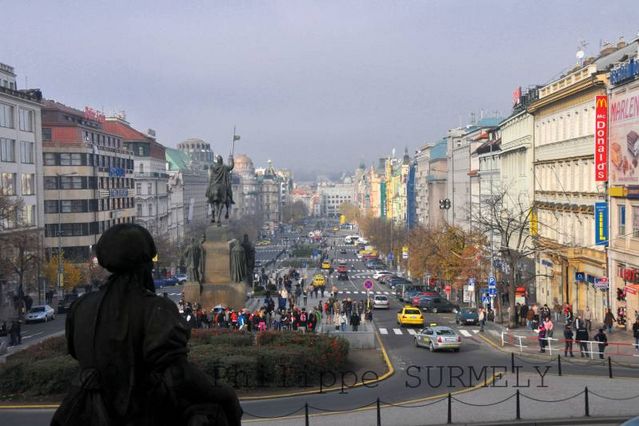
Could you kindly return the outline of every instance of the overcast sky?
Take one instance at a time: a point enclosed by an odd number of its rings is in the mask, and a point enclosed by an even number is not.
[[[547,82],[575,64],[579,40],[587,41],[586,54],[596,55],[601,40],[616,41],[621,34],[628,40],[635,38],[639,27],[637,0],[469,1],[313,1],[291,0],[286,1],[66,0],[2,0],[0,62],[15,66],[20,86],[41,87],[45,96],[82,110],[86,104],[110,113],[125,109],[129,121],[139,130],[156,129],[159,141],[169,147],[195,136],[212,143],[215,152],[228,155],[234,124],[242,138],[235,150],[250,155],[258,167],[271,158],[276,167],[292,168],[298,176],[352,170],[363,160],[368,164],[396,148],[399,153],[439,139],[451,127],[468,123],[470,112],[509,115],[513,88]]]

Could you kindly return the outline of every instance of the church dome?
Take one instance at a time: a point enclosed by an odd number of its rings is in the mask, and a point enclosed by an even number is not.
[[[237,173],[247,175],[254,174],[255,170],[254,165],[251,159],[247,155],[243,154],[238,154],[234,156],[234,169]]]

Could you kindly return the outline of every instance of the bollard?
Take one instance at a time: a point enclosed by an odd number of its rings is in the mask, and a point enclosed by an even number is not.
[[[511,352],[511,371],[514,375],[515,371],[515,357],[514,352]]]
[[[562,376],[562,375],[561,357],[559,353],[557,357],[558,367],[558,376]]]
[[[612,366],[611,362],[611,358],[612,357],[608,356],[608,364],[609,378],[613,378]]]
[[[588,388],[586,385],[584,393],[585,397],[585,416],[588,417],[590,416],[589,403],[589,393]]]
[[[307,401],[305,404],[305,426],[309,426],[309,409]]]
[[[520,409],[520,392],[518,388],[516,391],[516,420],[521,420]]]
[[[451,393],[448,393],[448,398],[447,396],[448,402],[448,407],[447,420],[447,424],[452,424],[452,397]]]
[[[378,396],[376,403],[377,413],[377,426],[381,426],[381,417],[380,400]]]

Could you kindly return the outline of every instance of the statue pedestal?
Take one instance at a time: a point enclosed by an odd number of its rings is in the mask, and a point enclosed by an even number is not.
[[[215,306],[220,304],[235,309],[239,309],[245,306],[247,291],[246,283],[233,283],[230,276],[230,244],[232,240],[232,236],[227,228],[210,225],[206,231],[206,240],[203,244],[204,253],[204,274],[201,294],[198,283],[185,283],[184,288],[185,302],[200,303],[205,310],[209,311]]]

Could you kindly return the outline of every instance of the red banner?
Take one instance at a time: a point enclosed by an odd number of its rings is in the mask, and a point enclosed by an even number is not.
[[[595,160],[595,181],[600,182],[608,180],[608,101],[607,96],[603,95],[604,96],[596,96],[595,125],[595,152],[594,156]]]

